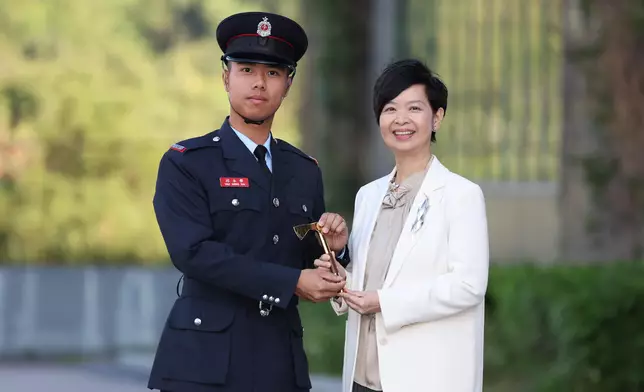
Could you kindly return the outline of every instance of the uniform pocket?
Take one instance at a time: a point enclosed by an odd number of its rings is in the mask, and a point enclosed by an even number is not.
[[[310,198],[306,198],[295,196],[290,196],[288,201],[289,203],[289,212],[294,215],[304,219],[306,224],[307,223],[311,222],[313,218],[313,203]]]
[[[258,238],[262,237],[263,230],[266,230],[265,225],[257,223],[262,221],[263,217],[261,194],[252,191],[248,188],[243,188],[239,189],[223,189],[211,195],[209,200],[210,216],[213,233],[213,240],[225,243],[234,247],[234,251],[238,253],[247,253],[254,241],[248,241],[249,238]]]
[[[174,366],[170,367],[167,378],[182,381],[221,385],[226,383],[230,359],[231,341],[229,328],[234,320],[234,309],[193,297],[185,297],[177,300],[174,305],[168,320],[169,344],[172,348],[170,352],[174,359]]]

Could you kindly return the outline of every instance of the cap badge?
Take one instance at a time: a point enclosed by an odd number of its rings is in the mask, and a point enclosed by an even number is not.
[[[259,22],[257,29],[257,34],[262,37],[266,37],[270,35],[271,33],[271,25],[267,17],[263,17],[263,20]]]

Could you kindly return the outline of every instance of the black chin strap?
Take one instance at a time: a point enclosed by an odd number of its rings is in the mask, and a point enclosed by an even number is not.
[[[259,125],[263,124],[265,120],[261,120],[257,121],[251,120],[245,117],[241,116],[246,124]]]

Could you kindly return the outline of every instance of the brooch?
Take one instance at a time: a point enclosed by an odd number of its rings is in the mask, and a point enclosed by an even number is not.
[[[429,208],[429,201],[427,196],[425,194],[425,197],[421,205],[418,209],[416,214],[416,218],[413,224],[411,229],[412,233],[414,233],[418,231],[423,225],[425,216]]]

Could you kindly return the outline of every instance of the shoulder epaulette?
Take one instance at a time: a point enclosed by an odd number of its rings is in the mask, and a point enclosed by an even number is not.
[[[172,150],[179,151],[177,152],[182,152],[182,153],[186,151],[187,149],[186,147],[177,143],[175,143],[169,148]]]
[[[294,146],[285,141],[281,139],[278,139],[279,143],[283,146],[285,146],[287,150],[296,154],[316,164],[316,166],[320,166],[317,160],[311,156],[305,153]]]
[[[180,141],[171,145],[169,149],[175,151],[182,153],[186,153],[188,151],[194,150],[206,147],[212,147],[216,145],[213,141],[212,135],[216,133],[212,133]]]

